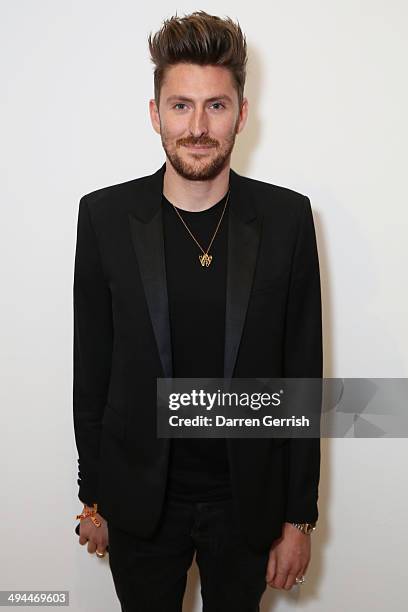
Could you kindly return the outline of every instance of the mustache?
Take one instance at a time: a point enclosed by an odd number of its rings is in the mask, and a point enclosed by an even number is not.
[[[202,138],[198,139],[194,138],[183,138],[176,141],[177,146],[186,146],[190,145],[203,146],[211,146],[218,147],[219,145],[218,141],[215,141],[211,139],[207,138]]]

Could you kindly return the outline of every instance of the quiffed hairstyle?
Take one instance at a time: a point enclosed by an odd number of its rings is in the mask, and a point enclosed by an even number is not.
[[[247,52],[246,40],[238,23],[234,23],[228,16],[224,19],[217,16],[210,15],[204,11],[197,11],[181,18],[176,15],[169,19],[164,21],[160,30],[153,35],[149,34],[148,41],[151,59],[155,66],[154,73],[154,95],[157,106],[159,106],[161,88],[165,75],[166,68],[181,62],[203,65],[215,65],[224,67],[230,70],[238,95],[239,107],[241,107],[243,99],[246,74]]]

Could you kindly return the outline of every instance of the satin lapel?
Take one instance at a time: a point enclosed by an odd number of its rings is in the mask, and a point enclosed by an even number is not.
[[[229,217],[227,267],[226,306],[224,369],[224,378],[232,378],[243,330],[256,263],[261,230],[261,218],[250,202],[250,194],[245,192],[245,179],[232,170],[230,171],[231,205]]]
[[[134,211],[129,213],[129,220],[132,239],[138,262],[142,282],[163,370],[163,377],[173,377],[171,338],[169,315],[165,260],[161,200],[165,163],[157,172],[149,176],[142,185],[142,192],[137,194],[137,206]]]

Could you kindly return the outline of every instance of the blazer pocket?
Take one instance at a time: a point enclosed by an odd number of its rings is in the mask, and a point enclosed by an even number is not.
[[[109,405],[111,404],[106,404],[105,410],[102,421],[103,427],[116,436],[121,439],[125,439],[126,427],[126,421],[125,416],[120,414]]]

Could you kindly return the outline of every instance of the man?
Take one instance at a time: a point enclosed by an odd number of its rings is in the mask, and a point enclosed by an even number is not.
[[[316,522],[320,458],[320,439],[159,439],[156,434],[156,381],[158,377],[322,377],[322,352],[319,266],[310,200],[296,191],[241,176],[229,167],[236,136],[245,127],[249,103],[243,95],[247,44],[238,25],[200,11],[183,18],[170,18],[149,42],[155,73],[155,98],[149,101],[152,126],[160,136],[167,159],[161,168],[150,175],[94,191],[82,197],[79,210],[74,283],[74,421],[79,460],[79,499],[85,504],[80,523],[80,544],[88,543],[88,551],[103,556],[109,540],[109,561],[118,598],[124,611],[181,611],[187,573],[196,552],[204,610],[257,611],[266,585],[285,590],[304,579],[311,555],[310,531]]]

